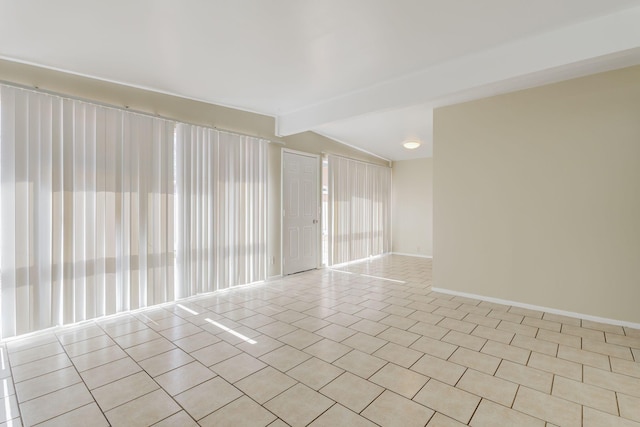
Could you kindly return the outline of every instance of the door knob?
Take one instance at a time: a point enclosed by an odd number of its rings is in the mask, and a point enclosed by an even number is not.
[[[313,221],[313,224],[317,224],[318,222],[317,218],[316,220],[315,218]]]

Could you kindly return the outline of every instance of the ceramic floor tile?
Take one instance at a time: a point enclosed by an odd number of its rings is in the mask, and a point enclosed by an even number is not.
[[[175,400],[197,421],[242,396],[242,392],[237,389],[220,377],[216,377],[175,396]]]
[[[618,415],[618,407],[615,392],[595,386],[572,380],[556,375],[553,385],[552,395],[615,415]]]
[[[418,334],[393,327],[390,327],[376,336],[379,338],[400,345],[404,347],[408,347],[420,338],[420,335]]]
[[[157,339],[133,346],[126,349],[128,355],[136,361],[140,361],[171,350],[176,347],[170,341],[163,337]]]
[[[622,359],[618,359],[614,357],[609,358],[611,365],[611,370],[616,373],[622,374],[633,377],[640,378],[640,363],[640,358],[638,358],[638,362],[634,362]]]
[[[19,401],[24,402],[60,389],[62,389],[74,384],[82,382],[81,378],[74,367],[68,367],[21,382],[15,384],[16,393]]]
[[[553,374],[543,371],[508,361],[503,360],[500,365],[495,375],[500,378],[508,380],[548,394],[550,393],[553,379]]]
[[[283,336],[295,331],[298,328],[287,323],[281,321],[277,321],[256,329],[258,331],[271,337],[276,338]]]
[[[615,373],[609,372],[588,366],[584,366],[584,383],[593,385],[610,390],[619,392],[640,398],[640,378],[636,378]]]
[[[288,389],[297,383],[294,379],[269,366],[233,384],[239,389],[258,403],[262,404]]]
[[[584,417],[582,427],[600,427],[604,426],[627,427],[640,427],[640,423],[635,422],[627,419],[614,416],[610,414],[593,409],[588,407],[584,407]]]
[[[284,372],[289,370],[307,360],[311,358],[312,356],[308,354],[287,345],[285,345],[260,357],[260,360]]]
[[[423,354],[418,351],[392,343],[388,343],[372,354],[375,356],[404,367],[409,367],[419,359]]]
[[[341,405],[335,404],[328,410],[310,424],[309,427],[333,427],[341,425],[352,427],[375,427],[375,424]]]
[[[583,328],[578,325],[563,324],[561,329],[561,333],[566,334],[582,337],[583,339],[586,338],[593,340],[605,341],[605,336],[603,331],[599,331],[585,328]]]
[[[390,326],[382,325],[374,321],[363,319],[349,326],[351,330],[352,329],[369,335],[374,336],[386,330]]]
[[[81,372],[112,362],[119,359],[126,358],[127,354],[117,345],[113,345],[72,358],[72,362],[78,371]]]
[[[253,338],[253,342],[244,342],[238,345],[237,344],[237,348],[249,354],[254,357],[259,357],[272,351],[284,345],[283,343],[277,340],[266,335],[260,335]]]
[[[376,351],[380,348],[387,343],[387,341],[361,332],[358,332],[343,341],[342,340],[342,344],[349,346],[357,350],[370,354]]]
[[[463,347],[459,347],[449,359],[449,361],[492,375],[495,373],[500,363],[500,359],[496,357],[475,351],[469,350]]]
[[[468,369],[456,385],[456,387],[497,403],[507,407],[511,407],[518,388],[517,384],[471,369]]]
[[[176,402],[162,390],[159,389],[117,407],[105,413],[112,427],[124,426],[128,427],[149,426],[166,418],[180,410],[180,408]]]
[[[524,387],[520,387],[518,391],[513,405],[513,409],[558,425],[572,427],[581,427],[582,414],[581,405]]]
[[[255,427],[261,427],[266,426],[276,419],[276,416],[257,403],[246,397],[241,397],[218,410],[199,421],[199,425],[203,427],[234,427],[238,426]]]
[[[366,379],[368,378],[376,372],[387,363],[386,361],[359,351],[357,350],[353,350],[334,362],[333,365],[339,367]]]
[[[499,330],[515,334],[526,336],[535,337],[538,332],[538,328],[536,327],[525,325],[518,323],[511,322],[504,320],[499,323],[496,329]]]
[[[405,330],[409,329],[412,326],[417,323],[417,320],[392,314],[378,321],[382,324],[390,326],[398,329]]]
[[[290,370],[286,373],[290,376],[310,387],[315,390],[318,390],[344,372],[343,370],[316,358],[311,358]]]
[[[555,357],[557,355],[558,345],[557,343],[552,342],[523,335],[516,334],[514,338],[511,343],[511,345],[536,352],[548,355]]]
[[[239,320],[239,323],[251,328],[258,328],[277,321],[277,320],[265,315],[259,313],[252,316]]]
[[[161,338],[161,335],[155,331],[151,329],[146,328],[141,330],[113,338],[113,339],[118,345],[124,349],[155,340]]]
[[[628,336],[622,335],[618,333],[605,332],[605,338],[607,343],[621,346],[626,347],[630,347],[636,349],[640,349],[640,336]],[[611,325],[609,326],[615,327],[615,325]]]
[[[372,308],[365,308],[354,314],[357,315],[356,316],[376,322],[390,315],[389,314]]]
[[[506,426],[531,427],[545,427],[545,421],[533,417],[487,400],[483,399],[474,414],[469,425],[475,427],[491,427],[503,425]]]
[[[316,418],[334,404],[334,402],[321,394],[301,384],[298,384],[267,402],[264,406],[292,427],[305,426]]]
[[[210,367],[210,369],[230,383],[234,383],[247,376],[266,367],[267,365],[261,361],[245,353],[242,353]]]
[[[581,381],[582,379],[582,365],[577,363],[560,359],[542,354],[533,352],[530,357],[527,365],[534,368],[545,371],[576,380]]]
[[[357,331],[340,325],[334,324],[329,324],[329,325],[315,331],[315,333],[321,336],[332,340],[338,342],[340,342],[357,333]]]
[[[12,427],[22,425],[22,423],[16,420],[20,414],[17,401],[15,395],[10,395],[3,397],[3,403],[0,407],[0,423],[6,423]]]
[[[617,393],[618,404],[621,417],[635,421],[640,423],[640,398],[626,395],[621,393]]]
[[[365,408],[384,391],[384,388],[350,373],[345,372],[320,390],[321,393],[351,410],[357,413],[361,412]]]
[[[156,382],[145,372],[139,372],[129,376],[92,390],[92,395],[103,411],[107,411],[116,407],[124,403],[128,402],[159,388]]]
[[[455,385],[460,379],[467,368],[458,364],[454,363],[426,354],[413,365],[412,365],[410,369],[428,377],[434,378],[450,385]]]
[[[208,332],[205,331],[174,341],[175,346],[176,345],[186,352],[191,353],[198,350],[221,341],[218,337]]]
[[[16,367],[20,365],[32,362],[64,352],[63,347],[57,342],[53,342],[24,350],[11,352],[9,354],[9,360],[11,365]]]
[[[582,343],[582,347],[584,350],[593,352],[622,359],[633,360],[633,355],[631,351],[630,347],[624,347],[620,345],[607,343],[603,342],[599,340],[595,340],[587,338],[583,338]]]
[[[469,334],[476,329],[478,325],[468,322],[461,320],[449,318],[445,318],[440,321],[437,325],[441,327],[460,332],[467,334]],[[492,330],[490,331],[495,331],[495,329],[489,328],[487,328]]]
[[[70,344],[64,346],[64,350],[70,357],[74,357],[107,347],[114,345],[115,343],[108,335],[104,334],[86,340],[80,341]]]
[[[560,332],[561,328],[561,323],[542,319],[525,316],[522,322],[523,326],[524,325],[532,326],[537,328],[555,332]]]
[[[582,345],[582,338],[577,336],[559,333],[559,332],[550,331],[543,329],[539,329],[538,333],[536,336],[537,339],[550,342],[572,347],[580,349]]]
[[[104,326],[103,328],[107,334],[108,334],[113,338],[123,335],[125,335],[148,328],[144,323],[137,320],[129,321],[125,323],[120,323],[112,325]]]
[[[498,319],[486,317],[485,315],[481,315],[472,313],[470,313],[465,316],[464,320],[468,322],[474,323],[476,324],[495,329],[500,322],[500,320]]]
[[[403,397],[388,390],[386,390],[360,414],[380,426],[391,427],[422,427],[430,420],[434,413],[434,411],[409,399]]]
[[[58,334],[58,341],[64,345],[67,345],[72,343],[89,339],[98,336],[106,334],[103,329],[97,325],[93,324],[92,325],[80,327],[62,331]]]
[[[211,366],[221,362],[242,352],[240,350],[228,343],[222,341],[190,353],[192,356],[206,366]]]
[[[514,333],[486,327],[480,325],[475,328],[471,334],[475,336],[502,343],[509,344],[512,340],[515,335]]]
[[[488,354],[499,358],[508,360],[525,365],[530,357],[531,351],[520,348],[502,343],[489,340],[481,349],[481,353]]]
[[[204,382],[216,376],[216,374],[200,363],[195,361],[165,373],[154,378],[154,380],[172,396],[179,394],[188,389]]]
[[[299,329],[286,335],[282,336],[278,338],[280,341],[298,349],[303,349],[323,339],[323,337],[307,331]]]
[[[410,328],[408,331],[424,336],[439,340],[445,336],[451,331],[449,329],[427,323],[422,322],[418,322]]]
[[[411,348],[419,351],[445,360],[449,358],[458,347],[458,346],[440,341],[429,337],[422,336],[410,346]]]
[[[85,427],[89,425],[93,427],[108,427],[109,423],[100,409],[94,402],[86,405],[39,424],[38,427]]]
[[[152,426],[155,427],[199,427],[192,417],[188,415],[185,411],[180,411],[157,423]]]
[[[314,356],[327,362],[331,363],[351,351],[351,348],[347,346],[328,339],[323,339],[315,343],[304,349],[304,352]]]
[[[189,323],[185,323],[178,326],[160,331],[160,335],[161,335],[170,340],[173,341],[180,339],[202,332],[201,328],[193,324]]]
[[[428,377],[422,375],[417,372],[398,366],[392,363],[388,363],[373,375],[369,380],[396,393],[408,398],[413,398],[416,394],[424,385],[428,381]]]
[[[605,355],[575,348],[569,346],[559,345],[557,358],[566,360],[585,365],[587,365],[606,370],[609,370],[610,366],[609,357]]]
[[[413,400],[448,416],[463,423],[467,424],[475,411],[480,401],[480,397],[448,385],[433,379],[431,379],[414,398]]]
[[[84,384],[80,383],[68,387],[25,402],[20,405],[22,417],[26,425],[34,425],[50,419],[93,402],[93,398]]]
[[[91,390],[119,379],[140,371],[141,369],[139,365],[134,362],[131,358],[124,358],[113,362],[85,371],[80,374],[86,384]]]
[[[65,353],[61,353],[22,365],[13,368],[12,370],[14,381],[19,382],[33,378],[67,367],[72,366],[71,360],[69,358]]]
[[[168,351],[146,359],[139,362],[140,366],[150,375],[154,377],[181,366],[192,362],[194,359],[182,350],[178,348],[173,349]]]
[[[486,342],[486,339],[465,334],[461,333],[457,331],[450,331],[442,338],[442,342],[443,341],[466,348],[472,350],[479,351],[483,347]]]

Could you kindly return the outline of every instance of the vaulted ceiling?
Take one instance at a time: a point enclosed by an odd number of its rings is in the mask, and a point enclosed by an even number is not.
[[[640,63],[640,0],[206,0],[57,0],[0,0],[0,57],[115,82],[274,116],[278,119],[276,133],[283,136],[311,130],[392,160],[432,156],[432,112],[435,107]],[[418,139],[424,144],[415,151],[406,151],[400,144],[407,139]]]

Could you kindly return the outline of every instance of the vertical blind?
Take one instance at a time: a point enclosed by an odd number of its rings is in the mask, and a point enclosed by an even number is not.
[[[171,121],[13,87],[0,85],[0,298],[1,338],[169,301],[203,292],[265,279],[266,166],[266,141],[176,123]]]
[[[390,168],[366,163],[338,156],[328,155],[328,247],[329,265],[339,264],[385,253],[390,250],[390,207],[391,173]]]
[[[177,146],[178,242],[178,275],[181,285],[181,297],[263,280],[266,274],[266,223],[267,141],[180,123],[177,128]]]

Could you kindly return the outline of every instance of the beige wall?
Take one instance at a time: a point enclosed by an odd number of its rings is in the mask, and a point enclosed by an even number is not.
[[[636,66],[482,100],[436,109],[434,116],[434,204],[434,286],[447,289],[640,324],[640,67]]]
[[[268,249],[269,261],[276,259],[273,264],[269,263],[268,277],[280,274],[280,181],[280,154],[283,147],[318,154],[323,152],[338,154],[380,164],[387,164],[383,160],[359,151],[312,132],[307,132],[283,138],[275,136],[275,121],[273,117],[244,111],[126,86],[8,61],[0,59],[0,81],[31,87],[88,100],[165,117],[189,123],[219,128],[261,137],[284,144],[271,144],[269,152]]]
[[[423,158],[413,160],[397,161],[393,162],[392,177],[392,252],[427,256],[433,256],[433,158]]]

